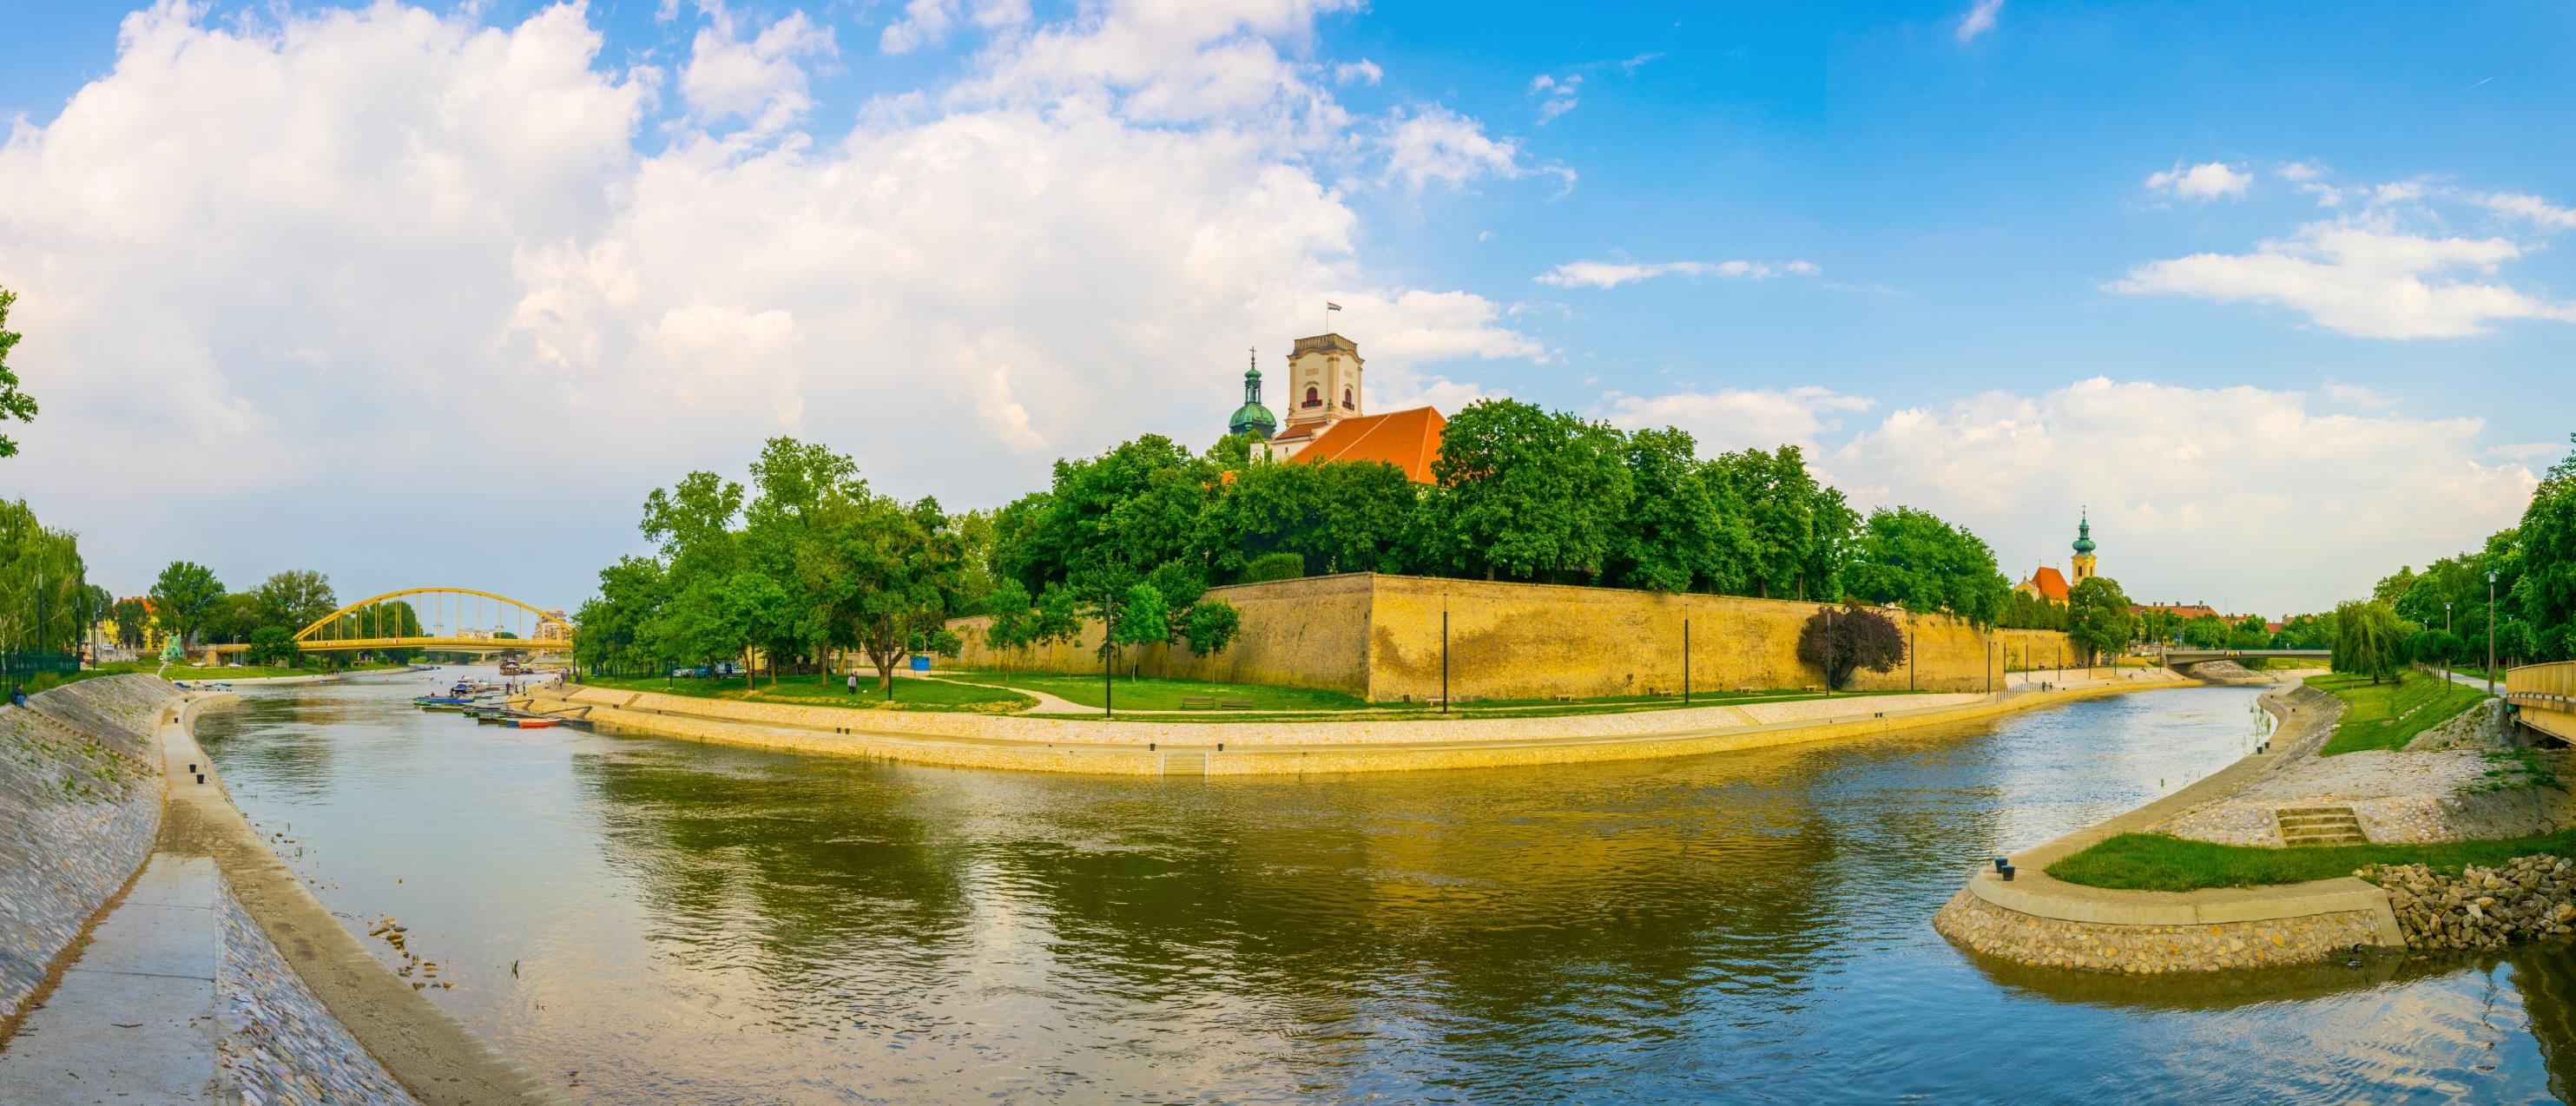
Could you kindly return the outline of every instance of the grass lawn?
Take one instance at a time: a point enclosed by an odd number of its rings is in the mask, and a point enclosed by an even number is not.
[[[852,708],[988,713],[1012,713],[1035,705],[1035,700],[1006,690],[912,679],[897,679],[892,702],[872,687],[874,680],[863,672],[858,696],[849,695],[842,676],[781,676],[774,686],[766,675],[757,678],[756,687],[747,688],[741,678],[667,680],[656,677],[595,677],[584,681],[587,686],[740,701],[785,703]]]
[[[1256,711],[1350,710],[1368,708],[1366,701],[1341,693],[1308,689],[1153,677],[1115,677],[1114,705],[1121,711],[1181,711],[1183,698],[1207,696],[1252,702]],[[1039,691],[1085,706],[1099,707],[1104,704],[1103,679],[1096,675],[997,672],[980,670],[938,671],[943,678]]]
[[[2385,680],[2374,685],[2367,676],[2335,674],[2307,678],[2306,684],[2335,695],[2347,704],[2346,712],[2320,754],[2328,756],[2360,750],[2401,748],[2417,735],[2465,711],[2484,698],[2484,691],[2413,672],[2400,681]]]
[[[1362,720],[1381,721],[1494,718],[1532,718],[1643,713],[1683,709],[1686,705],[1674,697],[1614,697],[1568,701],[1556,700],[1529,700],[1460,702],[1448,715],[1424,704],[1380,703],[1338,711],[1329,716],[1251,711],[1187,711],[1191,721],[1214,723],[1277,723]],[[1760,692],[1748,694],[1694,694],[1688,708],[1724,705],[1738,705],[1822,698],[1820,694],[1797,692]],[[1912,693],[1897,691],[1836,693],[1835,698],[1903,697]],[[1094,716],[1038,713],[1030,717],[1051,718],[1081,718]],[[1122,715],[1128,710],[1125,686],[1121,685],[1118,701]],[[1890,709],[1904,709],[1900,703]]]
[[[2171,891],[2284,884],[2345,876],[2368,864],[2423,864],[2454,875],[2465,865],[2495,866],[2518,856],[2545,854],[2576,857],[2576,829],[2545,836],[2419,845],[2310,846],[2275,848],[2222,845],[2155,834],[2119,834],[2049,866],[2046,874],[2067,882],[2102,888]]]

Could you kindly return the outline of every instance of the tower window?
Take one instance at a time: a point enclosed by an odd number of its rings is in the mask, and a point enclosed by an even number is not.
[[[1306,390],[1302,406],[1311,408],[1323,406],[1318,388],[1310,385]]]
[[[1355,410],[1355,399],[1353,389],[1346,387],[1342,398],[1341,405],[1344,409]]]

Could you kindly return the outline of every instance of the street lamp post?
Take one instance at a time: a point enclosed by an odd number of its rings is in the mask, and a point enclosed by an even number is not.
[[[1104,719],[1114,718],[1114,650],[1112,646],[1113,636],[1115,593],[1111,591],[1104,595],[1103,629]]]
[[[2454,628],[2453,601],[2445,600],[2445,655],[2443,659],[2444,677],[2447,685],[2452,676],[2451,663],[2448,656],[2448,648],[2455,639]]]

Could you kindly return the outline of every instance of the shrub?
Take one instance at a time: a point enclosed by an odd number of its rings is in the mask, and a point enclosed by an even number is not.
[[[1891,619],[1876,610],[1853,603],[1838,609],[1829,607],[1820,610],[1803,625],[1796,652],[1800,660],[1826,670],[1828,688],[1844,688],[1854,670],[1863,669],[1878,673],[1890,672],[1905,659],[1905,642],[1900,630]]]
[[[1253,558],[1244,569],[1242,579],[1246,583],[1250,583],[1299,578],[1305,575],[1303,556],[1294,552],[1277,552]]]

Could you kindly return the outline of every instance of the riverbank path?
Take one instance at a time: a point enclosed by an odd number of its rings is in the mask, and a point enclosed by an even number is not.
[[[115,909],[96,925],[87,946],[0,1054],[0,1101],[13,1104],[210,1103],[216,1099],[220,1021],[217,1008],[217,976],[224,948],[217,867],[213,859],[156,853]]]

